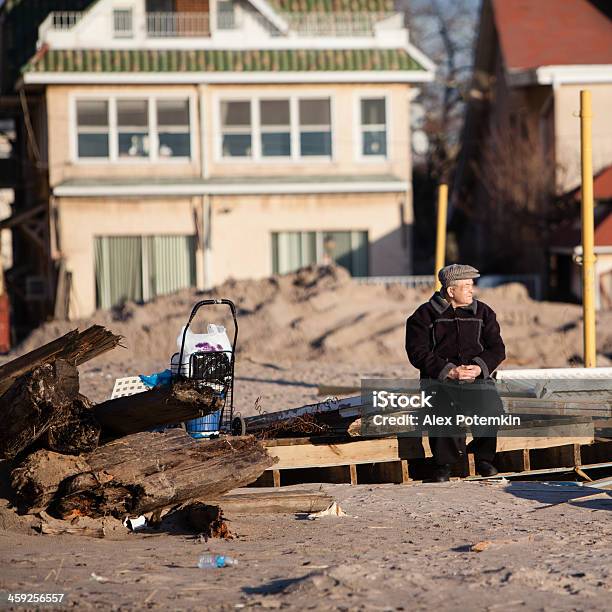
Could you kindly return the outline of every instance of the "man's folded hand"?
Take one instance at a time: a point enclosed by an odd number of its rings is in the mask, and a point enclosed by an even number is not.
[[[448,378],[452,380],[457,380],[461,381],[474,380],[481,374],[481,368],[477,365],[461,365],[463,366],[458,366],[450,370],[448,374]]]

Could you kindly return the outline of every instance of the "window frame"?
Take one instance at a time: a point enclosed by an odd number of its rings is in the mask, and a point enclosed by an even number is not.
[[[220,164],[254,163],[263,164],[284,162],[289,164],[320,163],[337,162],[336,122],[335,111],[335,97],[332,92],[311,90],[304,92],[285,91],[281,89],[273,92],[259,91],[250,94],[239,90],[213,94],[213,110],[212,117],[213,125],[212,134],[213,140],[214,162]],[[299,100],[320,99],[329,98],[330,108],[331,156],[301,156],[300,147]],[[261,137],[260,104],[261,100],[289,100],[290,121],[289,125],[290,131],[291,156],[262,156]],[[251,105],[251,131],[252,153],[249,157],[239,157],[223,156],[222,145],[223,126],[221,124],[221,102],[249,101]]]
[[[371,254],[370,229],[271,229],[269,233],[270,275],[283,274],[274,270],[274,241],[273,236],[288,233],[299,233],[301,245],[304,243],[304,235],[308,233],[315,233],[315,264],[320,265],[323,261],[325,253],[323,236],[328,233],[349,233],[350,239],[351,252],[358,246],[354,243],[356,233],[365,233],[366,238],[367,256],[367,270],[365,276],[358,277],[353,275],[353,278],[364,278],[370,276],[371,266]]]
[[[137,160],[146,160],[151,156],[155,143],[152,132],[151,111],[151,100],[144,97],[142,98],[132,98],[129,100],[122,98],[117,98],[114,105],[116,114],[115,119],[117,141],[116,144],[116,151],[118,159],[122,162],[128,160],[132,161]],[[134,101],[145,102],[146,106],[146,112],[147,122],[145,126],[129,125],[119,126],[119,114],[118,107],[121,102],[130,101]],[[119,139],[121,134],[131,134],[143,134],[149,141],[148,143],[149,149],[148,153],[144,155],[128,156],[122,156],[119,151]]]
[[[256,104],[254,104],[250,96],[233,96],[219,97],[214,105],[216,113],[214,119],[215,143],[215,157],[219,160],[234,162],[247,162],[254,160],[255,149],[258,145],[255,138],[254,128],[255,120],[254,114],[259,112]],[[250,106],[250,125],[251,147],[251,154],[248,156],[223,156],[223,136],[225,132],[225,128],[222,124],[222,112],[221,108],[223,102],[227,103],[234,102],[248,102]],[[248,131],[245,125],[244,130],[240,129],[240,133]],[[238,127],[236,127],[236,133],[238,133]]]
[[[168,161],[169,160],[176,160],[181,161],[194,159],[194,142],[193,115],[195,108],[195,104],[190,97],[180,97],[168,95],[156,96],[154,99],[154,108],[156,135],[155,134],[156,148],[156,153],[158,160]],[[188,132],[190,147],[190,156],[170,156],[168,157],[160,155],[160,133],[177,134],[185,133],[179,129],[179,124],[167,125],[159,125],[158,101],[174,101],[187,102],[187,108],[189,116],[189,120],[186,126]]]
[[[112,34],[113,39],[134,39],[134,12],[133,7],[128,5],[129,6],[116,6],[112,8]],[[115,28],[116,22],[116,17],[117,13],[128,13],[131,30],[119,31]]]
[[[199,153],[196,129],[196,113],[195,96],[192,92],[182,91],[167,93],[140,93],[136,92],[124,93],[114,92],[110,93],[98,92],[71,93],[69,100],[69,116],[70,146],[69,157],[72,164],[79,165],[106,164],[135,164],[177,164],[192,163],[198,160]],[[189,114],[190,156],[167,157],[159,156],[159,132],[157,122],[157,100],[188,100]],[[118,138],[119,132],[117,118],[117,100],[144,100],[148,101],[148,130],[150,142],[148,156],[138,157],[120,157],[118,153]],[[78,157],[78,139],[79,127],[77,123],[77,103],[84,100],[94,100],[107,102],[109,117],[108,127],[109,133],[109,157]]]
[[[392,133],[391,126],[391,113],[390,92],[381,90],[373,90],[369,91],[360,91],[355,93],[354,100],[354,124],[353,128],[354,148],[354,157],[355,161],[367,163],[370,162],[378,163],[391,160],[391,149],[390,134]],[[373,99],[384,99],[385,105],[385,121],[386,155],[363,155],[364,135],[364,127],[362,123],[361,110],[361,104],[363,100],[370,100]]]
[[[111,130],[111,112],[109,99],[95,98],[81,98],[75,101],[71,108],[71,118],[70,123],[73,130],[73,135],[71,139],[72,158],[77,158],[86,163],[92,163],[105,162],[110,159],[112,143]],[[93,101],[106,103],[107,119],[107,123],[104,130],[100,125],[99,132],[97,128],[93,133],[102,133],[107,134],[108,140],[108,156],[102,157],[89,156],[81,157],[78,156],[79,144],[79,137],[80,131],[78,123],[78,111],[77,106],[79,101]],[[89,131],[92,127],[83,126],[83,131]]]
[[[259,149],[259,153],[262,160],[272,160],[276,161],[291,160],[294,156],[294,143],[292,102],[291,97],[275,95],[269,96],[261,96],[256,100],[258,125]],[[288,103],[289,117],[289,122],[287,126],[289,134],[290,155],[277,155],[275,156],[263,154],[263,144],[262,135],[265,133],[278,133],[270,127],[272,126],[264,126],[261,121],[261,103],[264,101],[285,101]]]
[[[297,137],[298,155],[300,160],[333,160],[335,148],[334,137],[334,127],[331,96],[313,94],[308,96],[298,95],[296,98],[296,105]],[[327,156],[323,155],[311,155],[301,156],[301,134],[302,130],[299,113],[299,101],[320,100],[325,98],[330,98],[330,133],[331,155]]]

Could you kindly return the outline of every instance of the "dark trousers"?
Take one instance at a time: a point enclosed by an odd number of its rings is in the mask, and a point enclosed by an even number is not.
[[[427,381],[426,386],[428,392],[433,394],[433,409],[429,409],[428,413],[437,417],[451,417],[453,424],[428,427],[429,443],[435,462],[439,465],[456,463],[466,456],[466,429],[454,425],[454,418],[458,414],[474,417],[503,415],[503,406],[493,381],[476,381],[472,383],[459,383],[455,381]],[[470,425],[470,429],[473,439],[469,446],[469,451],[474,453],[476,461],[484,460],[490,462],[494,460],[496,452],[498,426],[494,425]]]
[[[462,458],[466,456],[466,439],[464,434],[463,436],[441,437],[429,437],[429,443],[436,464],[440,465],[457,463]],[[476,461],[484,460],[490,462],[494,460],[496,454],[497,436],[491,437],[474,437],[470,445],[470,451],[474,453]]]

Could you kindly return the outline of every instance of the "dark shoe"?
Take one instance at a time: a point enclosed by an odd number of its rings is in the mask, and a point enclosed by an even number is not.
[[[494,476],[498,474],[498,470],[488,461],[481,460],[477,461],[475,465],[476,471],[480,476],[489,477]]]
[[[448,482],[450,479],[451,470],[449,464],[444,464],[436,466],[433,479],[433,482]]]

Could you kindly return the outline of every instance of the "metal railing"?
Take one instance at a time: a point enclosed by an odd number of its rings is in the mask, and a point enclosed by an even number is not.
[[[282,17],[286,20],[291,30],[295,31],[299,34],[313,36],[373,36],[375,29],[375,25],[385,19],[392,17],[397,13],[345,12],[323,13],[311,12],[293,13],[283,13]]]
[[[504,284],[513,283],[523,284],[527,289],[531,298],[535,300],[542,300],[542,285],[540,276],[536,274],[523,274],[521,275],[484,275],[477,279],[476,284],[480,289],[493,288]],[[401,284],[412,288],[429,287],[433,288],[435,277],[432,275],[415,275],[403,276],[399,275],[397,276],[382,276],[354,277],[354,280],[360,284],[371,284],[378,285]]]
[[[353,280],[360,284],[386,285],[393,284],[401,284],[411,288],[426,287],[433,287],[434,283],[434,275],[413,275],[403,276],[399,275],[397,276],[380,276],[358,277],[354,277]]]
[[[56,30],[68,30],[75,26],[80,20],[84,13],[75,11],[55,11],[50,14],[50,28]]]
[[[151,12],[146,14],[146,32],[149,37],[190,37],[206,35],[210,35],[210,21],[208,13]]]

